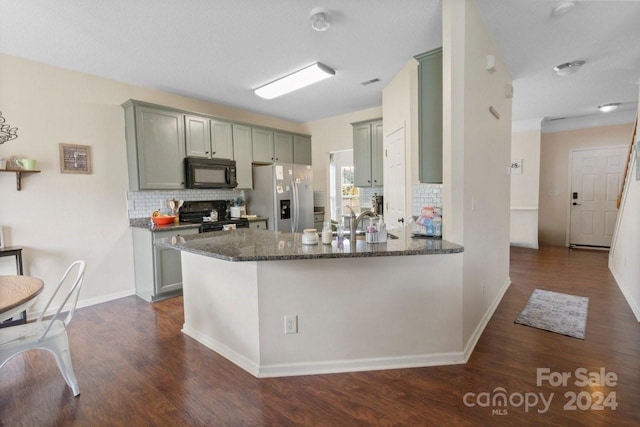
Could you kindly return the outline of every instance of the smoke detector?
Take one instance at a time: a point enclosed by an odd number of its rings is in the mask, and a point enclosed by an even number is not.
[[[331,18],[330,14],[328,10],[324,8],[317,8],[312,10],[312,13],[310,17],[311,25],[314,30],[321,32],[327,30],[330,26],[331,22]]]

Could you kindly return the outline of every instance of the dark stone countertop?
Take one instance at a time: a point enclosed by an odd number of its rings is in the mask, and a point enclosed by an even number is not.
[[[355,248],[351,247],[348,239],[344,239],[344,248],[337,248],[337,241],[334,237],[331,245],[305,245],[301,243],[302,233],[285,233],[254,229],[238,229],[231,231],[220,231],[184,236],[177,238],[161,238],[156,241],[156,245],[229,261],[276,261],[310,259],[422,255],[460,253],[464,251],[462,246],[444,240],[433,238],[412,238],[408,230],[400,232],[397,239],[389,239],[386,243],[368,244],[363,240],[357,240]]]

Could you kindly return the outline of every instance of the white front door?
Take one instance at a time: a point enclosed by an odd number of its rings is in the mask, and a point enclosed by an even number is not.
[[[394,130],[385,136],[385,141],[384,145],[385,151],[385,169],[383,174],[384,180],[384,197],[385,205],[384,212],[385,222],[389,228],[396,228],[403,225],[405,218],[405,205],[406,201],[405,178],[405,137],[404,126]]]
[[[616,202],[620,189],[625,157],[627,153],[625,147],[614,148],[573,151],[571,159],[570,229],[569,244],[580,246],[610,247],[618,212]]]

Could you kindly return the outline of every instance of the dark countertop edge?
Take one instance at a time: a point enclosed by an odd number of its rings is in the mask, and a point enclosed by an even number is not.
[[[199,224],[189,223],[185,223],[183,222],[178,224],[158,225],[151,226],[150,219],[145,217],[146,218],[131,218],[129,221],[129,226],[131,227],[147,229],[150,231],[164,231],[184,229],[190,229],[199,228]],[[259,216],[255,218],[247,218],[249,222],[264,221],[268,221],[268,217],[263,217]]]
[[[149,218],[131,218],[129,224],[130,227],[146,229],[150,231],[166,231],[184,229],[195,229],[199,228],[199,224],[189,223],[185,223],[161,225],[151,225],[151,222]]]
[[[155,243],[156,245],[212,258],[233,262],[270,261],[283,261],[302,260],[325,259],[354,258],[368,258],[384,256],[401,256],[424,255],[433,255],[462,253],[465,249],[461,246],[444,249],[435,249],[401,250],[373,252],[368,251],[356,252],[349,252],[314,254],[306,254],[284,255],[239,256],[235,257],[207,251],[203,251],[176,244],[165,244],[161,241]]]

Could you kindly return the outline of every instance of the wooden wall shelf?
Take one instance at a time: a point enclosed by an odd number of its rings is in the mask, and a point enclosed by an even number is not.
[[[21,191],[21,183],[22,175],[25,174],[40,173],[40,171],[38,170],[28,170],[20,169],[9,168],[5,169],[0,169],[0,172],[11,172],[16,174],[16,179],[17,191]]]

